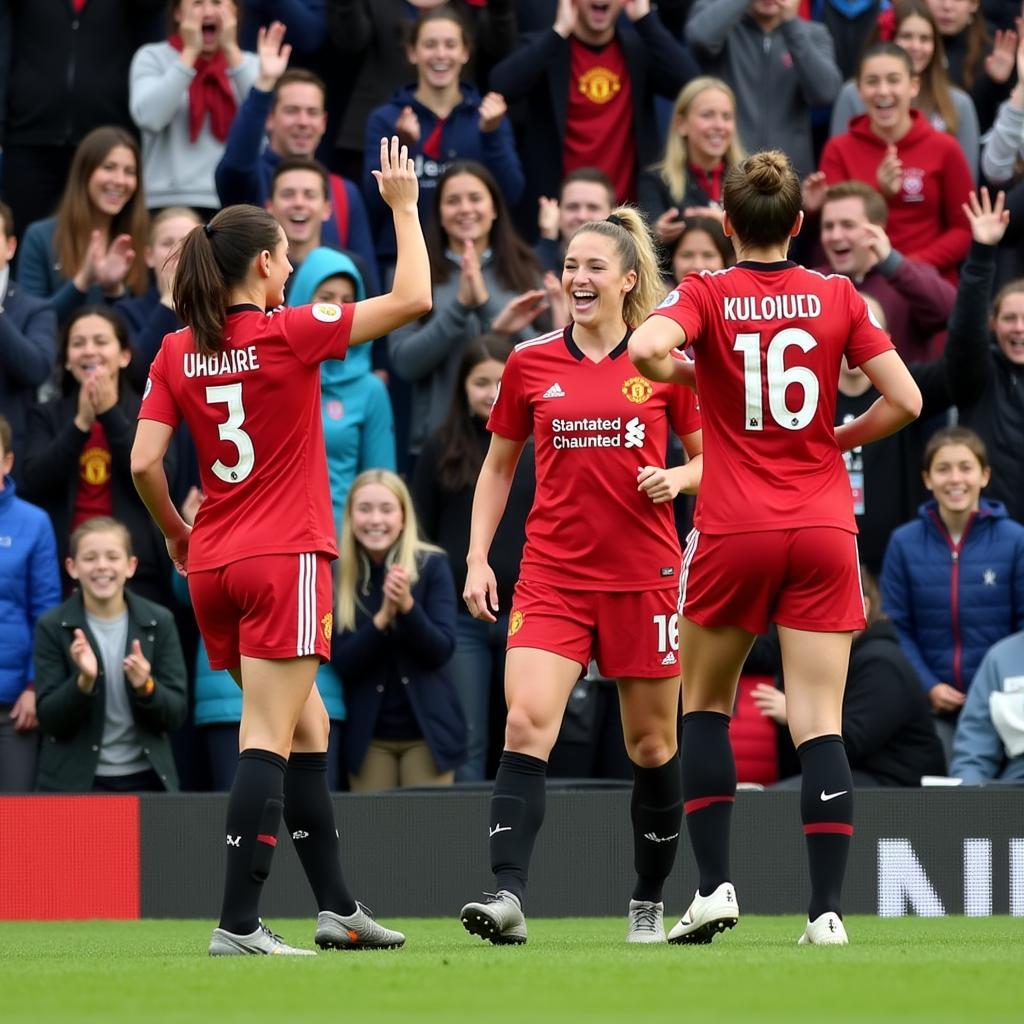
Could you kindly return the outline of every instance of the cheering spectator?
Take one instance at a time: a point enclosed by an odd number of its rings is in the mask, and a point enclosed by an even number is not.
[[[979,153],[979,134],[977,114],[971,99],[963,90],[951,84],[946,69],[946,61],[937,24],[925,0],[900,0],[882,14],[868,40],[869,45],[878,41],[892,41],[908,53],[920,87],[913,106],[926,116],[935,129],[955,136],[960,145],[972,175],[977,176]],[[866,112],[854,81],[848,81],[841,90],[832,111],[830,135],[837,135],[846,131],[852,116]]]
[[[239,109],[230,130],[225,151],[215,171],[216,188],[222,205],[243,203],[264,206],[270,196],[273,171],[282,158],[292,156],[313,157],[327,128],[326,89],[322,79],[302,69],[286,70],[292,47],[284,43],[284,26],[277,21],[268,28],[259,30],[257,49],[259,65],[257,79]],[[364,262],[368,288],[375,295],[379,290],[375,253],[366,210],[357,185],[332,173],[329,178],[330,216],[324,226],[324,244],[357,253]]]
[[[1024,631],[1008,637],[993,645],[986,654],[974,677],[958,722],[954,740],[950,774],[970,785],[992,780],[1024,780]]]
[[[397,376],[413,382],[410,451],[418,453],[424,441],[441,423],[448,410],[459,361],[467,342],[490,330],[525,340],[531,327],[548,305],[540,268],[531,250],[513,229],[503,197],[492,175],[482,165],[460,161],[448,166],[439,181],[426,234],[433,284],[433,309],[425,320],[414,322],[391,333],[389,340],[390,363]]]
[[[381,138],[397,134],[415,161],[420,187],[420,219],[424,219],[440,176],[449,162],[457,159],[477,161],[487,167],[497,181],[507,203],[514,206],[522,194],[524,179],[503,97],[493,91],[482,97],[475,87],[460,82],[460,74],[470,58],[471,46],[464,27],[452,8],[444,6],[422,11],[413,25],[407,56],[416,73],[416,85],[401,87],[386,104],[372,111],[366,122],[363,191],[373,223],[379,256],[386,264],[394,261],[395,246],[393,224],[371,173],[376,167],[372,155]]]
[[[735,252],[729,239],[725,236],[721,223],[717,218],[709,216],[691,216],[683,220],[682,229],[669,251],[670,280],[678,283],[690,272],[705,270],[720,270],[735,264]]]
[[[385,102],[416,75],[410,64],[406,44],[414,22],[421,10],[439,7],[444,0],[419,0],[415,4],[403,0],[327,0],[329,32],[333,51],[361,64],[346,101],[335,143],[343,170],[355,178],[364,168],[364,132],[370,112]],[[464,71],[465,80],[484,88],[492,65],[514,50],[518,42],[517,0],[451,0],[445,5],[466,26],[476,44]]]
[[[543,196],[538,199],[538,226],[539,238],[534,250],[545,271],[561,276],[565,249],[573,234],[585,222],[606,219],[616,204],[614,186],[605,172],[597,168],[578,168],[563,179],[557,198]]]
[[[930,264],[905,257],[894,247],[885,229],[889,213],[885,200],[873,187],[861,181],[849,181],[828,187],[821,213],[821,243],[828,265],[819,269],[850,277],[860,291],[875,297],[884,311],[888,331],[904,361],[927,359],[934,354],[936,336],[944,337],[945,328],[956,297],[956,289]]]
[[[348,710],[348,764],[351,788],[360,792],[406,786],[450,784],[466,753],[466,724],[448,666],[455,645],[455,594],[450,567],[443,551],[420,540],[414,509],[406,486],[393,472],[372,469],[356,478],[348,495],[340,540],[340,567],[336,606],[337,623],[332,642],[332,664],[345,681]]]
[[[699,70],[691,57],[650,10],[650,0],[559,0],[553,29],[536,34],[495,68],[490,83],[511,104],[525,100],[526,108],[519,147],[527,180],[527,196],[531,207],[537,196],[554,196],[564,176],[581,167],[598,167],[610,176],[617,199],[635,199],[638,169],[656,161],[659,141],[654,104],[655,95],[673,97]],[[619,14],[624,12],[631,25],[617,25]]]
[[[78,143],[91,131],[104,124],[131,128],[126,85],[131,59],[139,46],[162,37],[159,13],[167,0],[6,0],[0,7],[0,31],[5,19],[10,35],[0,41],[0,140],[3,146],[3,179],[0,193],[13,209],[20,228],[51,215],[60,199]]]
[[[962,207],[972,188],[971,175],[958,143],[946,133],[936,131],[919,111],[911,109],[918,86],[909,54],[895,44],[883,42],[871,46],[863,53],[858,70],[858,90],[868,112],[851,119],[849,132],[829,139],[822,154],[820,173],[809,176],[804,182],[804,210],[812,213],[820,209],[827,185],[857,179],[878,188],[889,206],[888,233],[893,246],[908,257],[932,264],[949,280],[955,283],[957,267],[970,244],[970,233]]]
[[[132,118],[142,133],[142,172],[149,209],[186,205],[201,210],[207,220],[220,206],[213,174],[222,154],[239,103],[245,98],[256,77],[258,65],[256,54],[242,52],[237,43],[237,13],[233,0],[178,0],[170,13],[176,29],[167,41],[142,47],[132,60],[129,83],[129,101]]]
[[[56,216],[30,224],[25,233],[18,265],[18,281],[28,293],[48,299],[62,324],[79,306],[120,299],[128,291],[141,295],[147,286],[147,267],[134,256],[143,249],[148,221],[139,174],[139,150],[134,138],[122,128],[102,126],[87,134],[76,150]]]
[[[64,603],[44,614],[39,620],[34,647],[38,718],[44,738],[39,759],[37,789],[52,792],[157,792],[177,790],[178,783],[168,732],[182,725],[187,713],[186,674],[180,643],[171,612],[124,589],[137,566],[128,529],[114,518],[98,517],[84,521],[70,537],[66,568],[80,588]]]
[[[983,441],[973,432],[961,426],[939,429],[925,446],[923,479],[934,498],[920,507],[917,519],[895,530],[886,551],[882,573],[883,605],[895,624],[902,646],[927,693],[948,756],[955,722],[970,682],[989,646],[1024,627],[1024,527],[1007,517],[1004,504],[980,498],[991,474]]]
[[[1017,80],[1007,101],[1000,108],[991,132],[987,138],[981,156],[981,169],[985,177],[991,184],[1001,185],[1015,179],[1018,163],[1024,153],[1024,35],[1018,42],[1016,58],[1017,68]]]
[[[125,376],[132,355],[126,325],[117,313],[102,305],[78,309],[62,332],[58,364],[63,373],[61,395],[29,411],[23,475],[24,495],[48,512],[56,535],[61,564],[65,564],[70,535],[86,520],[99,516],[114,516],[124,524],[139,559],[132,585],[137,592],[159,603],[166,603],[171,569],[165,547],[134,487],[130,472],[130,454],[140,400]]]
[[[686,38],[709,73],[728,81],[737,95],[740,140],[749,151],[776,147],[787,153],[801,177],[814,168],[810,107],[831,104],[840,90],[842,81],[831,37],[824,26],[798,18],[799,0],[697,0],[686,26]]]
[[[17,247],[12,210],[0,201],[0,409],[10,425],[14,447],[6,446],[8,451],[20,449],[24,439],[27,410],[35,401],[37,390],[48,378],[53,369],[56,347],[56,318],[48,303],[26,293],[11,280],[10,266]]]
[[[930,709],[911,664],[901,650],[896,631],[884,615],[877,583],[865,569],[861,575],[867,627],[855,632],[842,704],[842,736],[856,787],[919,787],[923,775],[944,775],[946,764],[942,748],[932,724]],[[787,722],[785,693],[771,685],[757,684],[751,694],[761,713],[785,729]],[[783,760],[795,760],[787,730],[779,737],[789,750]],[[791,783],[781,783],[781,788],[799,788],[799,776]]]
[[[53,530],[44,512],[17,497],[11,470],[14,462],[13,436],[10,423],[0,414],[0,538],[0,673],[0,792],[27,792],[34,788],[38,741],[36,710],[35,675],[31,653],[35,625],[41,614],[61,601],[56,546]]]
[[[641,174],[639,203],[653,223],[654,236],[664,252],[671,249],[683,230],[685,218],[700,215],[721,218],[722,183],[727,170],[745,156],[736,133],[736,103],[732,89],[720,80],[701,75],[687,84],[676,99],[663,158],[657,165]]]
[[[486,426],[510,349],[507,338],[487,333],[469,343],[460,359],[448,415],[441,426],[427,441],[416,464],[412,493],[424,533],[447,552],[454,571],[456,592],[461,593],[465,583],[471,511],[477,479],[491,438]],[[525,523],[534,499],[534,446],[526,445],[519,460],[504,513],[494,540],[492,566],[496,576],[499,614],[493,624],[471,616],[461,601],[455,624],[456,645],[449,669],[467,721],[467,758],[456,772],[456,782],[483,781],[487,763],[490,701],[492,694],[503,695],[505,646],[512,595],[525,539]]]

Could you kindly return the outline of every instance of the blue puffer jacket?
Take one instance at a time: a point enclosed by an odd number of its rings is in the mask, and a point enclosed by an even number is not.
[[[884,557],[881,580],[883,607],[898,631],[901,645],[913,665],[926,691],[943,681],[965,692],[990,646],[1024,627],[1024,527],[1008,518],[1004,504],[982,499],[979,511],[971,518],[959,543],[955,545],[939,515],[936,500],[920,505],[917,519],[894,530]]]

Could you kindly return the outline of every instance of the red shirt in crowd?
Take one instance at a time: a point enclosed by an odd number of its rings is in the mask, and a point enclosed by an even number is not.
[[[566,588],[633,591],[677,586],[680,550],[671,503],[655,504],[637,488],[637,469],[647,465],[665,467],[669,428],[681,436],[700,430],[700,416],[692,390],[648,381],[631,365],[627,353],[628,336],[597,364],[585,356],[572,339],[572,325],[518,345],[505,366],[498,397],[488,420],[489,431],[517,442],[535,438],[536,494],[526,525],[526,541],[520,567],[520,578]]]
[[[903,169],[901,192],[887,200],[889,214],[886,229],[894,247],[905,256],[931,264],[953,283],[957,281],[957,266],[966,257],[971,241],[970,228],[961,207],[974,186],[970,171],[959,144],[953,136],[936,130],[917,110],[911,110],[911,129],[895,144]],[[830,185],[857,179],[878,189],[877,171],[889,144],[870,130],[868,114],[852,118],[848,132],[829,139],[822,153],[820,168]]]
[[[102,424],[97,419],[93,424],[79,458],[79,476],[71,525],[71,532],[88,519],[103,516],[109,517],[113,515],[111,484],[111,470],[112,456]]]
[[[563,152],[563,173],[567,174],[582,167],[598,167],[610,177],[619,201],[633,200],[636,194],[637,158],[633,124],[634,116],[631,84],[622,48],[617,38],[601,48],[590,47],[570,37],[571,64],[568,109]]]
[[[741,263],[726,271],[691,273],[654,313],[671,318],[682,327],[694,351],[698,394],[702,396],[704,467],[693,523],[705,534],[723,534],[817,526],[837,527],[857,533],[849,479],[833,431],[841,356],[853,367],[894,347],[888,335],[874,322],[865,302],[847,277],[821,275],[787,261],[773,264]]]
[[[337,550],[322,426],[319,365],[323,360],[345,358],[354,306],[322,303],[266,312],[249,304],[228,309],[222,351],[208,357],[198,353],[188,327],[166,337],[152,365],[139,416],[176,427],[182,418],[188,423],[197,450],[204,500],[197,517],[189,548],[188,568],[193,571],[215,568],[243,558],[261,555],[318,552],[336,558]]]

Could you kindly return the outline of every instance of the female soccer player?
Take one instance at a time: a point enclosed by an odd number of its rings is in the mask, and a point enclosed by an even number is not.
[[[784,153],[764,150],[729,170],[724,189],[725,230],[732,238],[740,262],[730,270],[689,276],[630,340],[630,357],[645,376],[661,381],[695,382],[702,397],[708,457],[680,579],[682,676],[686,681],[681,742],[684,809],[701,880],[691,907],[669,935],[669,942],[704,943],[737,920],[738,908],[728,869],[729,825],[737,778],[727,731],[740,670],[756,634],[777,623],[786,680],[790,729],[803,765],[802,810],[812,885],[809,920],[800,942],[846,943],[839,898],[852,828],[852,780],[841,736],[841,705],[853,631],[864,628],[852,499],[841,452],[893,433],[919,415],[921,396],[913,379],[847,277],[824,277],[787,261],[788,244],[802,224],[800,184]],[[839,364],[844,354],[850,366],[861,366],[882,395],[867,412],[844,426],[833,427]],[[673,349],[692,344],[696,362],[686,365],[671,358]]]
[[[520,344],[508,360],[488,425],[493,435],[475,489],[464,596],[472,615],[492,623],[500,611],[495,577],[487,555],[504,510],[520,453],[531,434],[535,441],[536,495],[526,526],[527,537],[509,617],[505,686],[508,709],[505,743],[491,801],[490,849],[497,893],[465,905],[460,916],[466,929],[496,944],[522,944],[528,935],[522,909],[531,850],[543,818],[547,761],[570,693],[593,656],[603,675],[618,680],[625,741],[635,771],[632,810],[637,881],[630,904],[628,942],[664,942],[662,887],[674,860],[682,813],[676,730],[679,690],[675,605],[678,542],[670,502],[680,490],[693,491],[700,478],[700,424],[692,393],[649,382],[625,358],[630,332],[650,313],[661,287],[653,243],[641,216],[631,208],[618,208],[607,221],[588,222],[577,230],[567,249],[561,281],[573,322],[563,329]],[[693,460],[684,468],[664,469],[670,426],[680,436]]]
[[[328,716],[313,682],[319,662],[329,658],[332,623],[331,561],[337,554],[320,411],[320,362],[344,357],[349,346],[373,339],[430,310],[429,267],[417,213],[418,184],[406,150],[395,138],[381,141],[378,187],[393,213],[399,250],[392,292],[350,305],[323,303],[278,310],[290,268],[285,234],[268,212],[247,206],[228,207],[183,241],[174,284],[174,304],[187,328],[167,337],[151,368],[131,459],[138,491],[164,534],[171,557],[188,577],[193,606],[214,669],[229,669],[243,688],[239,762],[227,811],[227,872],[222,916],[210,943],[211,955],[309,953],[286,945],[258,920],[258,900],[270,863],[282,814],[319,905],[316,944],[326,948],[396,947],[405,942],[402,934],[377,925],[351,897],[342,879],[334,821],[326,779]],[[205,498],[191,531],[170,500],[161,461],[175,428],[184,418],[196,443]]]

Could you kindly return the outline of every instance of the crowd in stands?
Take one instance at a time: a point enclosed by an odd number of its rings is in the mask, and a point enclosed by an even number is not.
[[[924,775],[983,782],[1024,779],[1024,185],[1024,7],[1013,0],[188,0],[6,0],[0,21],[0,792],[227,790],[236,761],[241,697],[229,673],[212,670],[193,621],[188,593],[131,481],[129,455],[148,369],[165,335],[181,327],[172,302],[176,244],[225,205],[247,202],[268,208],[290,240],[288,305],[353,302],[381,292],[394,275],[395,237],[371,172],[381,136],[397,135],[415,161],[433,288],[432,313],[321,369],[322,414],[340,555],[331,660],[316,678],[331,720],[330,786],[354,790],[476,782],[492,777],[501,747],[504,644],[534,483],[534,448],[526,445],[492,552],[501,611],[495,624],[471,618],[461,600],[473,489],[489,441],[486,422],[512,345],[567,323],[560,262],[573,231],[625,202],[638,205],[655,231],[666,293],[690,271],[721,271],[736,262],[721,214],[723,175],[745,155],[767,146],[784,149],[803,181],[804,226],[790,253],[806,267],[851,278],[911,369],[924,398],[921,420],[895,436],[845,456],[859,529],[868,627],[854,640],[843,733],[858,785],[917,786]],[[777,643],[770,633],[754,647],[732,725],[741,782],[782,784],[794,771]],[[629,776],[612,692],[592,665],[570,700],[551,774]],[[175,501],[190,522],[203,504],[194,445],[182,426],[165,461]],[[854,419],[878,397],[866,375],[843,364],[836,424]],[[680,496],[675,520],[685,534],[692,509]]]

